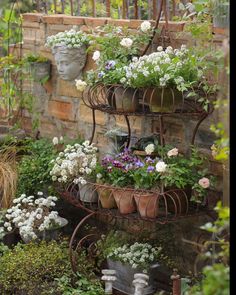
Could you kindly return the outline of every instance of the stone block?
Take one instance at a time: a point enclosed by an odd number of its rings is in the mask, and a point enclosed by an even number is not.
[[[142,124],[142,117],[138,116],[128,116],[129,120],[131,129],[131,136],[134,130],[136,134],[136,132],[141,132]],[[125,130],[123,131],[128,131],[127,126],[127,124],[124,116],[120,115],[119,115],[115,117],[116,119],[116,125],[121,128]]]
[[[93,123],[92,112],[92,110],[88,107],[81,101],[79,108],[78,115],[78,117],[80,122]],[[95,111],[95,114],[96,124],[101,125],[105,125],[106,121],[106,114],[100,111]]]
[[[42,18],[43,22],[49,24],[63,24],[63,17],[66,15],[60,14],[56,14],[54,15],[44,15]]]
[[[69,102],[65,102],[57,100],[52,100],[48,102],[48,112],[50,115],[62,120],[72,121],[76,119],[75,118],[73,111],[73,107],[71,103]]]
[[[23,22],[27,21],[30,22],[40,22],[42,21],[42,17],[45,15],[41,13],[25,13],[21,16],[23,17]]]
[[[89,27],[90,27],[94,28],[98,26],[102,26],[106,24],[108,22],[108,18],[100,17],[84,17],[84,24],[88,26]]]
[[[75,84],[74,80],[73,82],[60,79],[59,77],[57,80],[57,86],[56,95],[59,96],[72,97],[81,98],[82,92],[78,91],[75,85]]]
[[[70,16],[66,15],[68,16],[63,16],[63,24],[68,25],[83,25],[85,24],[84,19],[84,17],[72,16]]]
[[[120,26],[129,27],[130,25],[130,23],[131,21],[127,19],[109,19],[108,22],[108,24],[116,26]]]

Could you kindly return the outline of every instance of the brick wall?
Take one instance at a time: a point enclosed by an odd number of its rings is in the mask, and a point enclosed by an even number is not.
[[[58,77],[54,59],[49,48],[44,47],[45,41],[47,36],[72,28],[73,25],[79,25],[81,30],[87,31],[89,28],[98,26],[106,23],[115,24],[121,26],[125,25],[132,29],[138,28],[142,20],[117,20],[106,18],[79,17],[62,15],[47,15],[28,13],[23,15],[23,53],[36,52],[50,59],[52,63],[52,72],[51,79],[43,86],[38,83],[31,83],[30,87],[37,100],[37,110],[40,114],[40,125],[39,129],[42,136],[49,137],[65,135],[72,138],[76,137],[79,134],[88,139],[90,138],[92,129],[92,112],[83,102],[81,98],[81,93],[78,91],[73,83],[62,80]],[[169,118],[165,120],[166,136],[166,141],[184,149],[189,145],[192,134],[193,127],[196,122],[193,118],[183,117],[181,118]],[[96,111],[96,118],[97,126],[94,141],[100,148],[102,153],[108,150],[109,141],[104,135],[105,132],[115,126],[119,126],[126,132],[126,124],[123,116],[115,116]],[[196,143],[203,151],[209,155],[212,166],[212,170],[221,180],[222,174],[222,169],[221,164],[214,162],[211,156],[209,148],[213,144],[214,138],[213,134],[209,130],[210,124],[217,121],[218,114],[214,113],[203,122],[196,137]],[[158,131],[158,120],[152,118],[130,117],[131,128],[133,136],[143,136]],[[183,31],[185,22],[170,22],[169,27],[171,36],[177,47],[184,43],[191,43],[192,41],[188,33],[178,34]],[[23,118],[24,127],[27,131],[31,131],[31,120],[25,111]],[[221,32],[215,32],[215,45],[220,47],[225,35],[220,35]],[[84,70],[85,71],[94,67],[93,59],[88,55],[87,63]],[[160,22],[160,27],[165,26],[164,22]],[[219,192],[221,189],[221,181],[219,184]],[[156,46],[160,40],[155,40]]]

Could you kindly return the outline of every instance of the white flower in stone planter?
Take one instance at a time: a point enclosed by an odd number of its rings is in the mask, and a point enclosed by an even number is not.
[[[18,198],[14,199],[14,203],[15,205],[8,209],[5,216],[5,218],[8,220],[3,224],[7,231],[11,231],[15,228],[19,228],[19,233],[22,239],[26,242],[39,238],[40,233],[46,230],[60,227],[65,225],[67,221],[59,216],[57,211],[52,211],[51,208],[55,206],[55,201],[57,201],[57,197],[53,196],[44,197],[42,192],[38,192],[37,197],[31,196],[27,196],[23,194]]]

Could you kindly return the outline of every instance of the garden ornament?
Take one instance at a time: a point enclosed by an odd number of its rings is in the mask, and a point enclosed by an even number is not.
[[[115,277],[116,271],[114,270],[109,269],[106,269],[102,270],[102,272],[103,276],[101,278],[104,282],[105,280],[105,294],[112,294],[112,289],[113,283],[116,279],[116,275]]]
[[[61,79],[68,81],[73,81],[73,83],[75,79],[79,79],[82,75],[82,71],[85,65],[86,61],[86,54],[87,56],[85,44],[78,48],[69,48],[66,46],[54,46],[52,50],[56,63],[57,69]]]
[[[144,293],[144,288],[148,286],[148,284],[149,276],[145,274],[141,273],[136,273],[135,275],[134,273],[134,278],[133,282],[132,282],[135,288],[134,295],[143,295]]]

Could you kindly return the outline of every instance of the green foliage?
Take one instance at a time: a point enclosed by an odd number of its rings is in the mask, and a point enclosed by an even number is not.
[[[11,11],[11,9],[6,8],[3,12],[3,16],[0,17],[0,39],[2,39],[1,43],[3,47],[4,51],[4,53],[7,53],[8,44],[15,44],[21,41],[22,40],[21,23],[21,16],[17,15],[16,11],[15,10]]]
[[[55,277],[59,277],[63,274],[70,275],[71,273],[67,243],[58,244],[55,242],[46,243],[44,241],[38,244],[34,243],[26,244],[18,244],[15,248],[4,253],[2,257],[0,257],[0,288],[4,295],[13,294],[18,291],[25,291],[28,295],[34,294],[35,289],[40,292],[40,286],[46,283],[53,282]]]
[[[14,56],[11,55],[0,58],[0,73],[2,81],[0,85],[1,100],[0,101],[0,107],[4,109],[7,113],[3,115],[8,119],[14,119],[14,122],[19,123],[18,117],[22,108],[27,109],[31,114],[33,110],[34,98],[31,92],[27,91],[22,91],[22,86],[21,84],[23,80],[28,78],[27,74],[23,71],[24,65],[23,60],[17,60]]]
[[[229,295],[229,242],[227,238],[229,231],[229,218],[230,212],[228,207],[223,207],[219,201],[215,209],[218,213],[218,219],[213,223],[209,222],[200,228],[208,231],[214,234],[215,239],[211,241],[205,241],[204,246],[205,252],[204,250],[203,256],[210,257],[213,259],[213,264],[205,266],[202,271],[203,279],[198,283],[192,287],[187,291],[186,295]]]
[[[31,53],[29,54],[24,57],[24,61],[31,63],[32,62],[47,62],[48,60],[47,58],[38,54]]]
[[[57,290],[59,290],[64,295],[101,295],[105,294],[104,289],[101,284],[99,280],[98,281],[95,277],[91,278],[89,278],[82,274],[77,272],[75,276],[75,274],[69,277],[65,275],[58,279],[56,279],[56,281],[58,285]]]
[[[26,194],[26,195],[35,194],[39,191],[43,191],[47,188],[50,194],[55,194],[51,185],[52,181],[49,173],[52,168],[52,164],[51,161],[56,157],[56,152],[53,145],[51,141],[47,139],[42,139],[34,141],[30,139],[26,147],[28,154],[24,155],[19,163],[18,167],[19,179],[18,177],[17,195]]]

